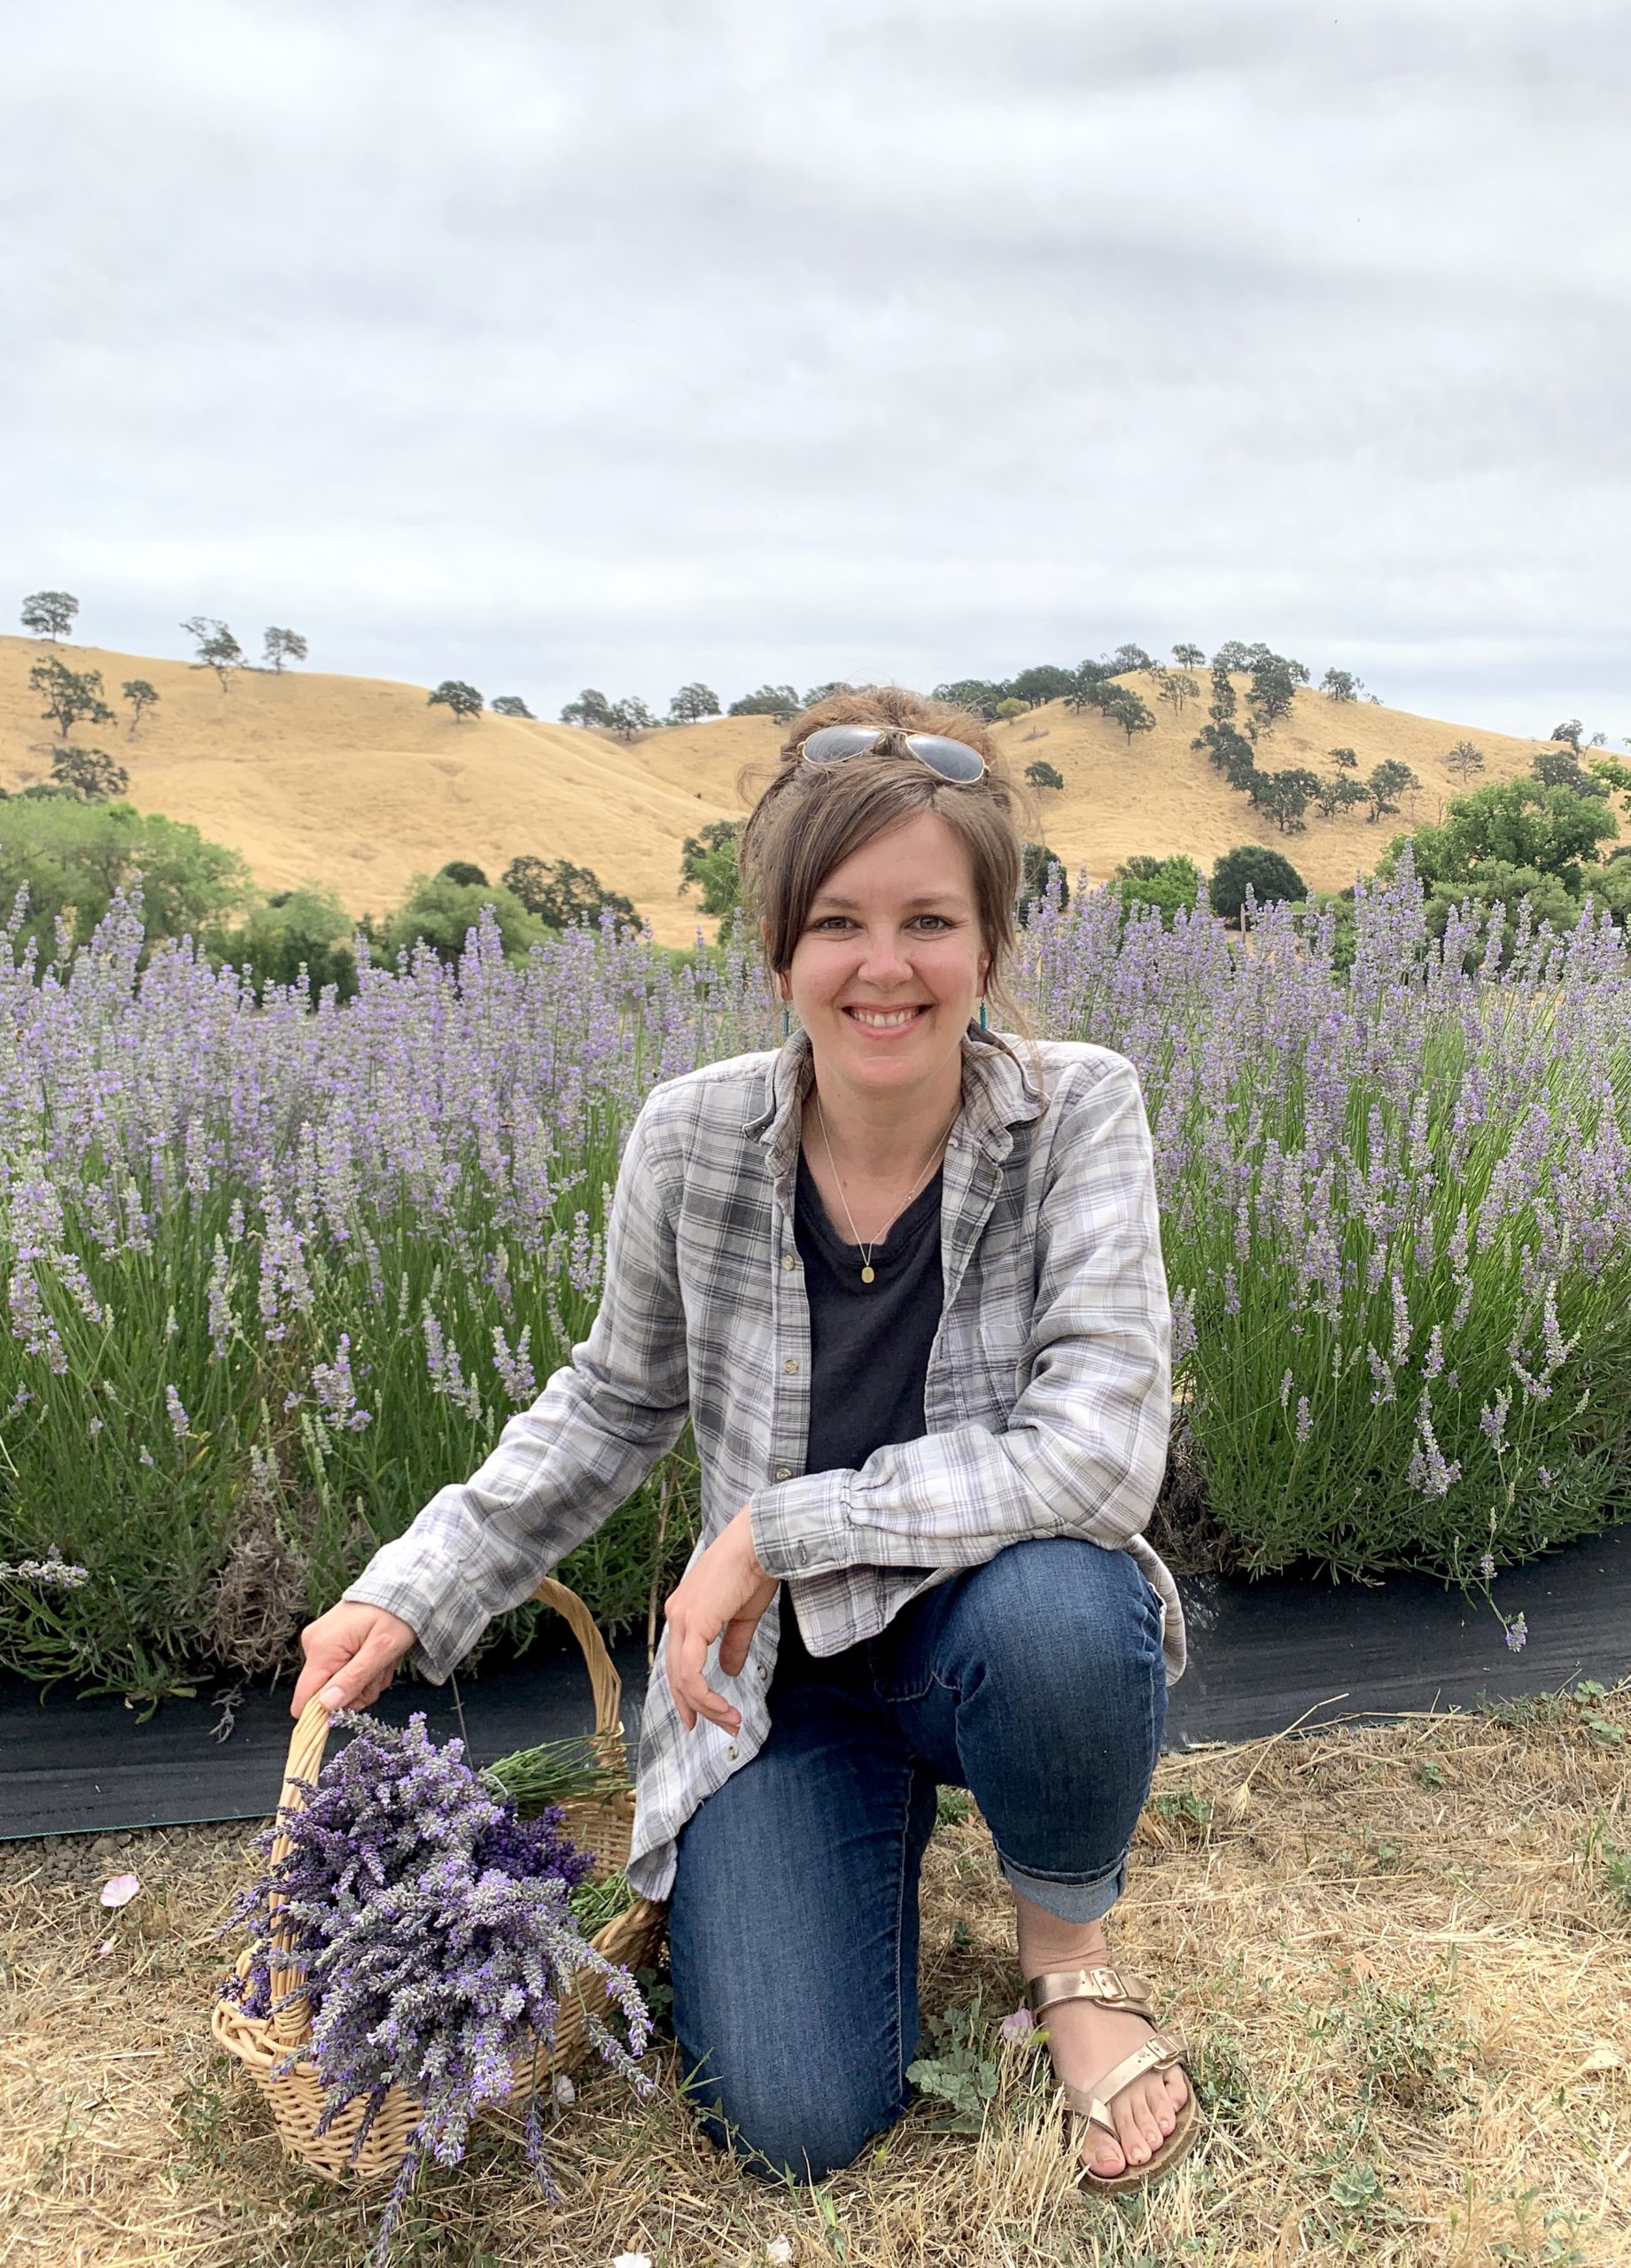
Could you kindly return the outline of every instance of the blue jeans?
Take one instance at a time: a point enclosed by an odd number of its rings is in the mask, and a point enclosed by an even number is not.
[[[1076,1539],[1019,1542],[914,1599],[878,1637],[820,1659],[807,1654],[785,1595],[765,1746],[701,1806],[681,1831],[669,1920],[674,2023],[683,2078],[711,2140],[742,2150],[746,2171],[815,2180],[852,2161],[870,2137],[897,2121],[912,2099],[906,2071],[918,2049],[919,1871],[936,1814],[936,1783],[967,1787],[990,1829],[1006,1877],[1051,1914],[1083,1922],[1106,1914],[1123,1888],[1128,1847],[1153,1777],[1167,1711],[1159,1600],[1130,1557]]]

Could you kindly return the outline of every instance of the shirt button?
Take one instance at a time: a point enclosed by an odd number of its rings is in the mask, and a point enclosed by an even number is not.
[[[793,1477],[792,1468],[784,1465],[775,1468],[775,1478],[777,1481],[786,1481]]]
[[[762,1663],[757,1666],[757,1676],[762,1682],[768,1679],[769,1673],[766,1666]]]
[[[782,1263],[783,1269],[790,1271],[796,1268],[797,1263],[795,1256],[791,1254],[783,1255]]]
[[[796,1373],[799,1369],[799,1363],[797,1358],[787,1358],[784,1363],[784,1371],[789,1374]]]
[[[732,1743],[726,1751],[727,1760],[734,1762],[738,1759],[739,1751],[737,1745]]]
[[[807,1546],[802,1543],[797,1546],[796,1557],[800,1565],[807,1564],[809,1555]]]

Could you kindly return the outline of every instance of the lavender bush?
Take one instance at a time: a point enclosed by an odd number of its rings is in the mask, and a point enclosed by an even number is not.
[[[354,1001],[273,987],[264,1002],[182,946],[139,968],[140,920],[120,901],[89,944],[38,968],[26,947],[0,961],[0,1242],[12,1329],[0,1338],[2,1549],[13,1562],[60,1552],[91,1572],[78,1589],[12,1586],[0,1592],[0,1658],[26,1672],[156,1692],[199,1659],[262,1667],[442,1482],[469,1472],[594,1316],[607,1195],[628,1122],[653,1080],[781,1037],[742,932],[687,967],[608,920],[506,963],[489,924],[452,969],[425,952],[393,970],[363,964]],[[1201,903],[1167,927],[1080,881],[1065,912],[1048,898],[1029,913],[1018,979],[1041,1030],[1115,1045],[1139,1067],[1154,1132],[1183,1401],[1214,1515],[1238,1564],[1264,1569],[1304,1558],[1351,1573],[1412,1565],[1464,1578],[1486,1552],[1502,1565],[1597,1526],[1621,1509],[1631,1387],[1631,1176],[1626,1171],[1631,988],[1623,933],[1589,905],[1566,938],[1524,925],[1510,954],[1487,916],[1465,911],[1433,942],[1407,853],[1392,882],[1358,891],[1351,967],[1340,967],[1332,915],[1271,911],[1235,936]],[[632,1624],[694,1533],[694,1475],[682,1446],[672,1464],[563,1568],[608,1627]],[[655,1566],[657,1489],[682,1485]]]
[[[1408,850],[1391,884],[1357,888],[1352,969],[1337,971],[1334,914],[1268,909],[1240,940],[1200,905],[1164,929],[1153,910],[1121,928],[1110,894],[1079,889],[1067,915],[1044,906],[1029,935],[1032,978],[1045,1028],[1113,1045],[1138,1064],[1149,1101],[1175,1318],[1175,1363],[1210,1505],[1237,1565],[1261,1571],[1309,1557],[1339,1573],[1417,1566],[1472,1581],[1483,1557],[1510,1563],[1625,1512],[1631,1397],[1631,973],[1624,933],[1588,901],[1578,926],[1561,939],[1523,920],[1504,964],[1500,918],[1463,908],[1433,942]]]
[[[460,1740],[438,1749],[417,1713],[401,1732],[360,1713],[338,1713],[334,1724],[350,1737],[313,1783],[301,1783],[305,1806],[261,1830],[256,1844],[267,1868],[237,1899],[226,1928],[249,1931],[248,1971],[225,1979],[223,1995],[262,2018],[299,1996],[311,2008],[311,2042],[286,2056],[283,2069],[310,2052],[328,2098],[319,2132],[351,2101],[365,2103],[352,2153],[355,2161],[393,2083],[422,2103],[378,2233],[373,2259],[384,2261],[397,2221],[426,2153],[444,2165],[462,2158],[471,2119],[483,2104],[511,2094],[517,2056],[552,2043],[563,1994],[585,1975],[598,1979],[627,2025],[627,2043],[586,2008],[586,2033],[604,2058],[644,2094],[653,2084],[638,2060],[650,2034],[649,2017],[632,1977],[590,1946],[570,1904],[594,1864],[563,1835],[558,1807],[522,1822],[511,1800],[495,1799],[464,1763]],[[542,2152],[540,2096],[528,2095],[525,2144],[547,2194],[556,2196]],[[276,1929],[286,1932],[285,1965],[301,1980],[282,2000],[271,1995]],[[291,1845],[276,1862],[269,1856],[279,1826]]]

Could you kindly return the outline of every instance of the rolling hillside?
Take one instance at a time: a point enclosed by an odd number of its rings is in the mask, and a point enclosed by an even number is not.
[[[680,842],[711,819],[737,814],[736,773],[749,759],[773,759],[781,733],[770,718],[721,718],[662,732],[633,744],[550,724],[485,715],[462,724],[410,684],[301,672],[233,674],[225,690],[209,671],[81,646],[0,636],[0,786],[13,789],[49,776],[50,736],[27,679],[33,662],[56,650],[69,668],[101,670],[119,726],[76,729],[75,741],[106,748],[130,773],[129,799],[237,848],[267,889],[315,881],[334,889],[352,912],[383,913],[401,898],[410,876],[455,858],[476,861],[495,880],[516,854],[571,858],[635,901],[664,944],[688,945],[698,924],[695,900],[678,894]],[[1486,753],[1486,781],[1528,770],[1535,742],[1363,703],[1338,705],[1304,690],[1293,713],[1260,748],[1262,765],[1331,771],[1330,747],[1353,746],[1363,776],[1386,757],[1407,762],[1423,782],[1397,820],[1309,818],[1305,834],[1282,837],[1188,745],[1205,716],[1203,703],[1128,746],[1118,726],[1054,703],[996,731],[1016,772],[1040,757],[1056,766],[1067,786],[1039,797],[1042,830],[1073,874],[1081,863],[1099,880],[1130,853],[1188,852],[1204,869],[1231,845],[1257,840],[1284,850],[1312,886],[1344,888],[1410,817],[1431,821],[1460,786],[1444,759],[1456,740],[1471,736]],[[132,739],[119,688],[130,677],[146,678],[161,697]]]

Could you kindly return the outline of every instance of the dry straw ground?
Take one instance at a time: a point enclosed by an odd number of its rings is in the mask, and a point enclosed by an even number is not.
[[[102,671],[105,695],[120,710],[123,681],[141,676],[156,687],[160,701],[133,739],[125,727],[77,728],[75,741],[105,747],[130,773],[130,799],[242,850],[261,888],[291,888],[311,879],[334,889],[351,913],[383,914],[400,901],[410,876],[455,858],[477,861],[493,879],[519,853],[573,859],[635,901],[662,943],[688,947],[699,923],[695,899],[679,895],[680,843],[710,820],[739,813],[738,773],[745,762],[773,759],[781,730],[767,718],[719,718],[652,734],[626,747],[612,737],[491,715],[462,723],[411,684],[301,672],[234,674],[224,691],[213,673],[182,663],[0,636],[0,787],[13,788],[49,776],[50,740],[27,677],[33,663],[56,650],[68,667]],[[1040,825],[1073,874],[1083,864],[1096,881],[1130,854],[1187,852],[1206,870],[1230,846],[1259,841],[1285,850],[1310,886],[1340,889],[1370,869],[1392,833],[1410,819],[1433,821],[1460,785],[1445,760],[1452,745],[1469,735],[1486,752],[1487,781],[1529,769],[1534,742],[1362,703],[1339,705],[1309,690],[1262,747],[1263,767],[1333,771],[1330,748],[1353,746],[1362,778],[1387,757],[1407,762],[1423,783],[1396,819],[1372,824],[1352,812],[1283,837],[1190,748],[1205,708],[1192,703],[1179,718],[1157,702],[1158,727],[1130,748],[1119,727],[1053,703],[998,731],[1017,773],[1040,757],[1054,765],[1067,785],[1041,796]]]
[[[1044,2059],[1032,2048],[1001,2049],[1001,2092],[979,2135],[936,2133],[927,2101],[856,2166],[812,2193],[751,2184],[694,2133],[666,2084],[647,2106],[593,2075],[553,2128],[552,2157],[565,2203],[553,2211],[538,2196],[515,2141],[492,2126],[462,2168],[434,2173],[415,2205],[397,2256],[406,2268],[594,2268],[629,2249],[665,2268],[751,2268],[783,2236],[796,2264],[1177,2268],[1182,2264],[1366,2263],[1366,2268],[1477,2268],[1500,2262],[1594,2268],[1631,2261],[1631,1688],[1602,1700],[1565,1695],[1487,1714],[1443,1714],[1163,1759],[1112,1941],[1122,1957],[1152,1971],[1195,2039],[1207,2131],[1196,2155],[1148,2199],[1087,2200],[1068,2188]],[[242,1829],[203,1829],[144,1835],[83,1860],[74,1882],[46,1886],[38,1845],[7,1845],[0,1862],[6,2009],[0,2124],[0,2262],[59,2268],[350,2268],[367,2254],[369,2204],[282,2163],[250,2083],[210,2046],[205,2017],[221,1951],[212,1933],[241,1868]],[[974,1816],[936,1833],[925,1872],[924,2005],[1003,2014],[1018,2000],[1009,1922],[986,1831]],[[124,1863],[142,1876],[143,1895],[113,1921],[97,1904],[99,1880]],[[789,2054],[797,2053],[801,2015],[796,1973],[785,2008]]]

